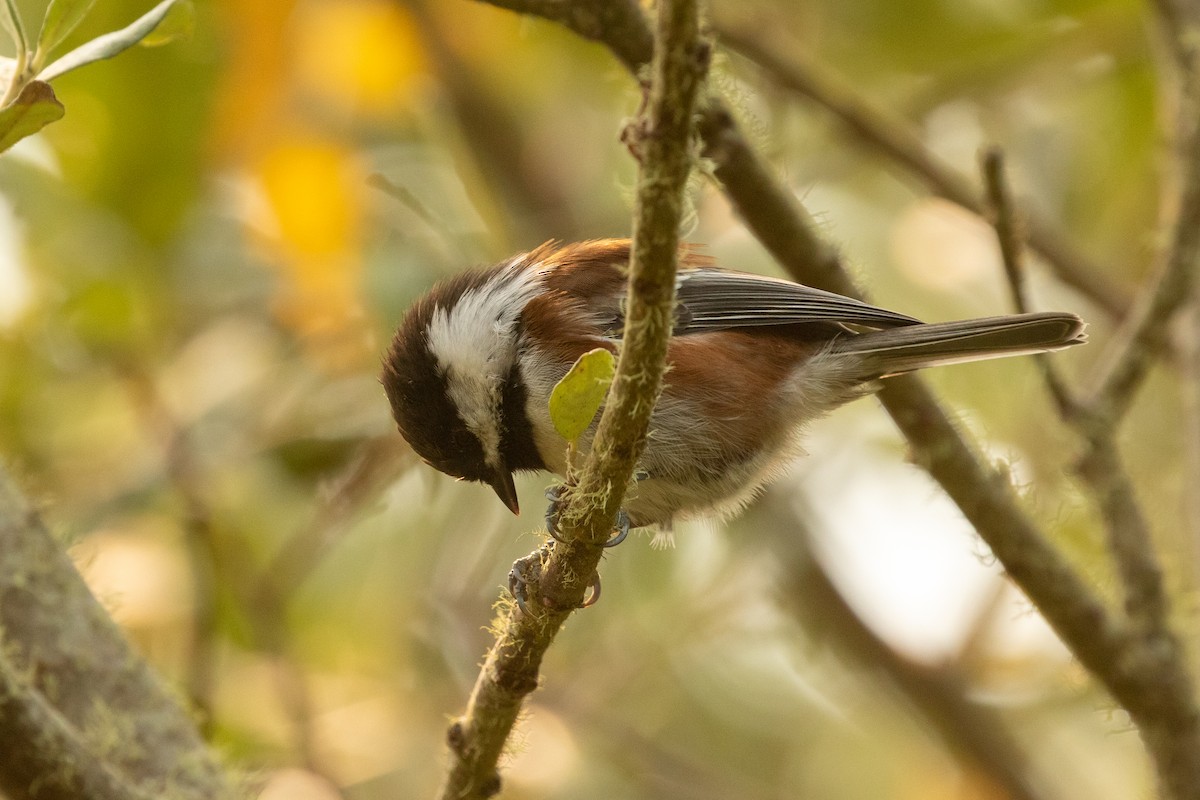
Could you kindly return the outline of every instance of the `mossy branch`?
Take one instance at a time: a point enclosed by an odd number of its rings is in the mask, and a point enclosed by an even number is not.
[[[47,701],[46,697],[5,660],[0,658],[0,742],[4,749],[5,765],[0,775],[0,785],[15,798],[36,798],[40,800],[73,800],[84,797],[94,800],[151,800],[157,794],[139,789],[100,755],[90,749],[77,729]]]
[[[38,797],[164,797],[215,800],[237,796],[189,718],[141,658],[135,654],[39,518],[0,467],[0,754],[0,791],[14,800]]]
[[[444,800],[488,797],[499,791],[500,781],[496,766],[526,695],[537,687],[540,661],[564,621],[580,603],[594,575],[643,446],[664,373],[667,345],[673,322],[675,282],[684,189],[693,161],[693,120],[695,104],[708,65],[709,47],[699,36],[697,0],[659,0],[649,101],[632,134],[641,156],[624,340],[609,398],[585,463],[564,494],[559,530],[566,542],[545,546],[514,565],[528,585],[530,614],[510,602],[502,604],[495,626],[496,640],[485,660],[463,716],[451,724],[448,734],[452,762],[439,795]]]

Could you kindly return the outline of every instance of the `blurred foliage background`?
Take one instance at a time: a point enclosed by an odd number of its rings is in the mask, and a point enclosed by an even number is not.
[[[429,797],[440,779],[446,718],[461,709],[489,639],[486,625],[511,561],[534,548],[544,474],[520,482],[525,516],[514,520],[484,486],[461,485],[418,464],[395,433],[376,377],[381,350],[408,304],[439,278],[546,240],[628,234],[635,165],[617,138],[640,93],[607,52],[552,25],[461,0],[216,0],[197,3],[194,35],[160,48],[139,48],[55,82],[67,116],[0,159],[0,452],[53,523],[94,589],[149,659],[186,695],[212,742],[270,798]],[[813,426],[806,458],[739,521],[683,526],[667,550],[637,536],[607,557],[603,602],[574,618],[554,648],[506,769],[506,798],[993,798],[1009,796],[984,772],[956,758],[884,672],[838,647],[846,627],[781,573],[782,551],[812,550],[859,615],[905,659],[959,674],[969,698],[997,714],[1019,744],[1047,798],[1128,798],[1151,792],[1149,769],[1127,718],[1090,684],[931,481],[905,459],[904,445],[871,399]],[[1133,288],[1151,274],[1163,163],[1164,88],[1149,9],[1129,0],[713,2],[714,18],[749,25],[848,79],[862,96],[906,118],[930,149],[969,175],[984,144],[1005,146],[1020,201],[1053,221],[1116,282]],[[877,302],[932,320],[1005,313],[1009,303],[994,239],[986,223],[925,191],[744,58],[720,51],[713,78],[771,160],[846,255]],[[1059,424],[1028,359],[947,368],[928,376],[990,458],[1005,462],[1041,524],[1103,588],[1111,584],[1097,524],[1069,471],[1076,443]],[[1126,427],[1125,451],[1159,532],[1187,641],[1195,641],[1196,543],[1187,523],[1180,383],[1167,371],[1152,379]],[[697,182],[688,234],[730,267],[777,273],[711,183]],[[1094,345],[1055,357],[1069,374],[1085,380],[1113,329],[1106,315],[1035,267],[1036,303],[1088,317]],[[75,38],[119,27],[147,9],[141,0],[101,0]],[[21,0],[28,20],[41,16],[39,0]]]

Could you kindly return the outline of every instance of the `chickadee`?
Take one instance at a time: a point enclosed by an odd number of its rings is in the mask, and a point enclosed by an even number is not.
[[[676,519],[737,511],[798,452],[798,434],[809,421],[877,388],[879,379],[930,366],[1056,350],[1086,342],[1082,320],[1070,313],[1034,313],[930,324],[849,298],[783,280],[719,269],[706,257],[684,247],[677,279],[677,318],[667,356],[668,370],[639,467],[639,479],[624,501],[632,526],[669,525]],[[489,484],[512,513],[519,512],[513,472],[543,470],[565,475],[567,443],[555,430],[547,408],[551,391],[580,355],[600,346],[614,352],[621,341],[630,241],[610,238],[561,246],[552,242],[483,270],[464,273],[437,285],[408,311],[387,352],[381,378],[401,434],[425,462],[448,475]],[[596,421],[578,444],[588,450]]]

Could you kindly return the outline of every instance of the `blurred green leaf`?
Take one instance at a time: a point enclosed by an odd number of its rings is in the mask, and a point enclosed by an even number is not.
[[[45,57],[66,38],[91,9],[96,0],[51,0],[44,17],[36,48],[40,60]]]
[[[35,133],[48,124],[64,117],[65,110],[54,94],[50,85],[42,81],[32,81],[22,89],[19,96],[10,104],[0,111],[0,152],[7,150],[18,141]]]
[[[141,41],[155,30],[178,0],[164,0],[150,11],[123,29],[98,37],[68,53],[47,66],[38,76],[43,80],[51,80],[75,69],[100,60],[111,58]]]
[[[573,442],[579,438],[588,427],[605,399],[614,374],[614,357],[608,350],[597,348],[582,355],[563,378],[554,387],[549,402],[549,411],[556,430],[567,440]]]
[[[9,34],[17,49],[18,53],[25,52],[29,49],[21,17],[14,0],[4,0],[3,6],[0,10],[0,23]]]

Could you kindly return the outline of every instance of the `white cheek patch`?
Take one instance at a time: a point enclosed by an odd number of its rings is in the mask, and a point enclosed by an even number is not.
[[[540,289],[540,272],[517,269],[511,266],[502,270],[482,285],[468,290],[450,308],[437,308],[427,330],[428,347],[446,376],[448,394],[468,428],[480,440],[488,465],[494,467],[500,464],[501,426],[500,407],[504,382],[512,369],[517,349],[515,330],[517,321],[525,305]]]

